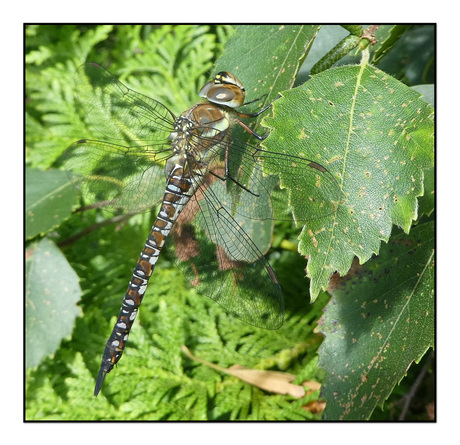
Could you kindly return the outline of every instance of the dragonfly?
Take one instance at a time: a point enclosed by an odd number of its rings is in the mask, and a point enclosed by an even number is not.
[[[245,229],[248,221],[267,221],[293,218],[286,214],[286,203],[277,203],[271,196],[279,182],[279,176],[267,174],[264,169],[288,174],[305,184],[307,200],[303,220],[324,217],[335,210],[341,193],[337,180],[324,166],[300,156],[272,152],[259,145],[265,138],[254,131],[243,120],[257,117],[266,111],[271,104],[254,113],[245,113],[236,110],[245,104],[246,92],[241,80],[227,72],[220,72],[198,92],[202,100],[177,117],[162,103],[128,88],[105,68],[95,63],[86,63],[77,70],[75,90],[89,127],[102,139],[82,139],[75,142],[64,153],[64,167],[85,196],[92,202],[103,203],[104,207],[114,212],[120,209],[129,212],[151,211],[157,205],[159,209],[131,276],[117,320],[105,347],[94,391],[95,397],[99,394],[106,376],[120,360],[151,276],[166,243],[173,251],[176,263],[190,283],[202,294],[217,302],[227,313],[253,326],[268,329],[278,329],[284,321],[284,302],[280,284],[274,270]],[[238,126],[248,138],[234,135]]]

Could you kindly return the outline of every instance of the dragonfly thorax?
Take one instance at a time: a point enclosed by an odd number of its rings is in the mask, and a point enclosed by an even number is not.
[[[174,124],[174,128],[169,137],[171,140],[171,148],[174,154],[190,154],[196,156],[203,155],[210,147],[222,141],[226,134],[230,124],[228,113],[217,106],[213,104],[197,104],[192,107],[180,115]]]
[[[217,74],[214,79],[203,86],[199,93],[200,97],[206,98],[210,103],[205,103],[194,105],[178,117],[174,124],[174,129],[169,136],[171,140],[171,149],[175,155],[182,154],[186,156],[190,154],[197,156],[197,162],[207,158],[206,152],[224,139],[230,124],[229,110],[221,106],[229,107],[231,109],[241,106],[245,98],[245,90],[243,85],[237,77],[227,72],[222,71]]]
[[[176,120],[174,124],[174,129],[169,136],[171,140],[171,149],[174,154],[168,161],[165,168],[165,175],[167,178],[177,164],[182,165],[187,174],[203,171],[206,167],[215,157],[218,152],[215,147],[225,139],[230,122],[228,113],[214,104],[197,104],[192,107],[180,115]]]

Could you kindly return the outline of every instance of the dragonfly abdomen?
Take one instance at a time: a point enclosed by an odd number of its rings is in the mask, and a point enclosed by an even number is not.
[[[135,267],[125,295],[119,315],[105,348],[95,388],[94,395],[98,394],[102,386],[106,374],[110,372],[121,357],[132,326],[146,290],[149,278],[152,274],[166,239],[179,215],[195,191],[193,183],[189,175],[184,175],[184,169],[181,163],[176,163],[169,173],[165,192],[160,210],[152,227],[146,242]]]

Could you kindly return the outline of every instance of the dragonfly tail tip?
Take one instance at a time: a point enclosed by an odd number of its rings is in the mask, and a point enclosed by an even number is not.
[[[94,391],[94,396],[96,396],[97,397],[101,389],[105,378],[107,373],[105,372],[101,369],[98,374]]]

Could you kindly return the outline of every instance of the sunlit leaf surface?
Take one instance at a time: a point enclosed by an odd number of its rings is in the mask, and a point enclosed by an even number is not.
[[[274,105],[274,117],[264,120],[272,133],[264,143],[270,150],[309,158],[325,166],[336,178],[343,193],[335,212],[305,225],[300,237],[299,252],[309,256],[307,272],[311,279],[311,296],[314,300],[321,288],[325,289],[331,274],[337,270],[344,275],[348,270],[355,255],[363,263],[379,250],[381,241],[388,241],[394,223],[408,232],[412,222],[417,218],[417,197],[423,194],[424,169],[433,166],[434,130],[431,107],[420,98],[419,94],[380,70],[364,62],[360,65],[339,67],[317,75],[300,87],[287,92]],[[301,221],[312,217],[308,214],[310,197],[298,176],[282,175],[282,184],[288,189],[295,219]],[[267,172],[276,173],[268,167]],[[330,191],[324,190],[326,197]]]

